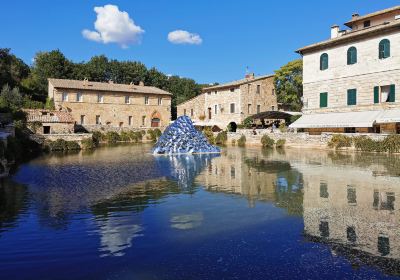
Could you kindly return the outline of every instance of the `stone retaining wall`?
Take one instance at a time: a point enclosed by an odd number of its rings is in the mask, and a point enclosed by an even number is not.
[[[150,129],[154,129],[153,130],[157,128],[161,130],[162,131],[164,131],[165,127],[141,127],[137,128],[133,127],[123,127],[104,125],[83,125],[83,126],[86,130],[90,132],[99,131],[103,133],[112,132],[116,132],[120,134],[123,131],[127,132],[130,131],[146,131]]]
[[[59,139],[62,139],[66,141],[77,141],[79,144],[83,140],[92,138],[92,134],[90,133],[86,133],[84,134],[43,134],[39,136],[43,137],[46,140],[55,141]]]
[[[335,133],[323,133],[320,135],[310,135],[307,133],[292,133],[294,132],[282,133],[278,130],[272,134],[269,130],[264,129],[260,130],[256,130],[257,135],[253,135],[253,130],[249,129],[240,129],[235,132],[229,132],[228,137],[227,144],[231,145],[233,139],[237,141],[243,134],[246,138],[246,145],[261,146],[261,140],[262,136],[266,134],[271,138],[276,141],[280,139],[286,139],[286,147],[294,147],[298,148],[302,147],[307,148],[311,148],[328,149],[327,145],[330,140]],[[389,135],[385,134],[373,134],[355,133],[350,134],[346,134],[346,136],[355,137],[364,135],[369,137],[374,140],[382,140]]]

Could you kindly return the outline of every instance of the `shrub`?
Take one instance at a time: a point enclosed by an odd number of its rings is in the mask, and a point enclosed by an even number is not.
[[[204,121],[206,117],[204,114],[203,114],[199,116],[199,120]]]
[[[105,138],[108,143],[115,143],[121,140],[120,136],[117,132],[111,131],[110,131],[106,133]]]
[[[136,143],[139,142],[141,142],[143,137],[142,131],[129,131],[128,133],[130,140]]]
[[[78,142],[74,141],[66,141],[67,150],[80,150],[81,148]]]
[[[203,131],[203,133],[209,142],[211,144],[215,144],[215,141],[214,134],[211,130],[210,128],[205,128]]]
[[[238,146],[243,147],[246,145],[246,137],[243,135],[241,135],[241,136],[238,140],[237,142]]]
[[[223,131],[218,133],[215,139],[215,144],[220,145],[225,145],[227,140],[227,132],[225,131]]]
[[[160,129],[156,128],[155,130],[154,128],[154,133],[155,133],[157,140],[162,134],[162,133]]]
[[[363,151],[372,152],[380,150],[379,145],[379,141],[376,141],[366,136],[358,136],[353,139],[356,150]]]
[[[286,140],[284,139],[281,139],[277,140],[276,144],[276,148],[283,148],[286,142]]]
[[[98,131],[94,131],[93,133],[92,131],[92,137],[95,144],[96,145],[98,145],[102,140],[103,142],[105,137],[104,134],[102,132]]]
[[[391,136],[387,136],[382,142],[382,148],[390,153],[395,153],[400,152],[400,135],[389,135]]]
[[[287,127],[285,123],[281,123],[279,126],[279,130],[283,133],[287,132]]]
[[[148,137],[146,138],[154,142],[157,140],[157,132],[155,130],[151,129],[147,130]]]
[[[88,139],[84,139],[81,141],[82,149],[87,150],[93,149],[97,146],[96,145],[93,139],[91,138],[86,138]]]
[[[346,147],[351,147],[353,142],[352,138],[344,135],[342,134],[334,134],[331,139],[328,143],[328,147],[338,149]]]
[[[236,141],[237,140],[233,139],[231,141],[232,146],[235,146],[236,145]]]
[[[53,151],[63,151],[67,150],[67,141],[66,141],[62,139],[58,139],[55,141],[50,141],[48,145],[50,150]]]
[[[251,128],[253,123],[253,119],[251,117],[247,117],[242,123],[242,125],[246,128]]]
[[[125,131],[121,131],[120,136],[120,140],[125,142],[129,142],[131,139],[129,133]]]
[[[275,143],[275,141],[267,135],[263,135],[261,139],[261,143],[264,148],[272,148]]]

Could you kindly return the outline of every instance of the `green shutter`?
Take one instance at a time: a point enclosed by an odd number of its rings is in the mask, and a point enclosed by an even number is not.
[[[391,85],[390,85],[389,100],[387,101],[391,102],[395,102],[395,85],[393,84]]]
[[[379,58],[382,59],[390,57],[390,41],[388,39],[384,39],[380,41],[379,46]]]
[[[379,43],[379,59],[385,58],[384,57],[384,45],[382,41]]]
[[[385,58],[391,57],[390,56],[390,41],[388,40],[387,39],[384,45],[384,52]]]
[[[375,104],[379,103],[379,86],[375,86],[374,89],[374,102]]]
[[[322,108],[327,107],[328,103],[328,93],[326,92],[322,92],[324,93],[320,93],[320,108]]]
[[[356,105],[357,102],[356,101],[357,97],[356,99],[356,89],[349,89],[347,92],[347,105]]]

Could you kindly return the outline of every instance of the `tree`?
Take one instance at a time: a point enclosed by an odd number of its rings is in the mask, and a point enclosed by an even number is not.
[[[8,85],[4,85],[1,91],[0,96],[0,110],[3,112],[15,112],[21,109],[23,100],[18,88],[16,87],[12,89]]]
[[[28,76],[30,71],[29,66],[25,64],[22,60],[18,58],[14,55],[10,53],[10,49],[4,48],[0,48],[0,88],[7,84],[12,88],[20,86],[21,81]]]
[[[297,111],[301,111],[303,103],[301,99],[303,94],[302,75],[303,77],[303,64],[301,58],[290,62],[283,66],[278,70],[275,71],[275,81],[274,79],[275,86],[278,102],[289,106],[290,110]]]

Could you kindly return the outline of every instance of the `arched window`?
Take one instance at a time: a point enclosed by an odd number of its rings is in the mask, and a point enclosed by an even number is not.
[[[323,53],[320,57],[320,70],[324,70],[328,69],[328,55],[327,53]]]
[[[357,49],[354,47],[350,47],[347,52],[347,64],[349,65],[356,64],[357,62]]]
[[[388,39],[384,39],[380,41],[379,46],[379,59],[384,59],[390,57],[390,41]]]

